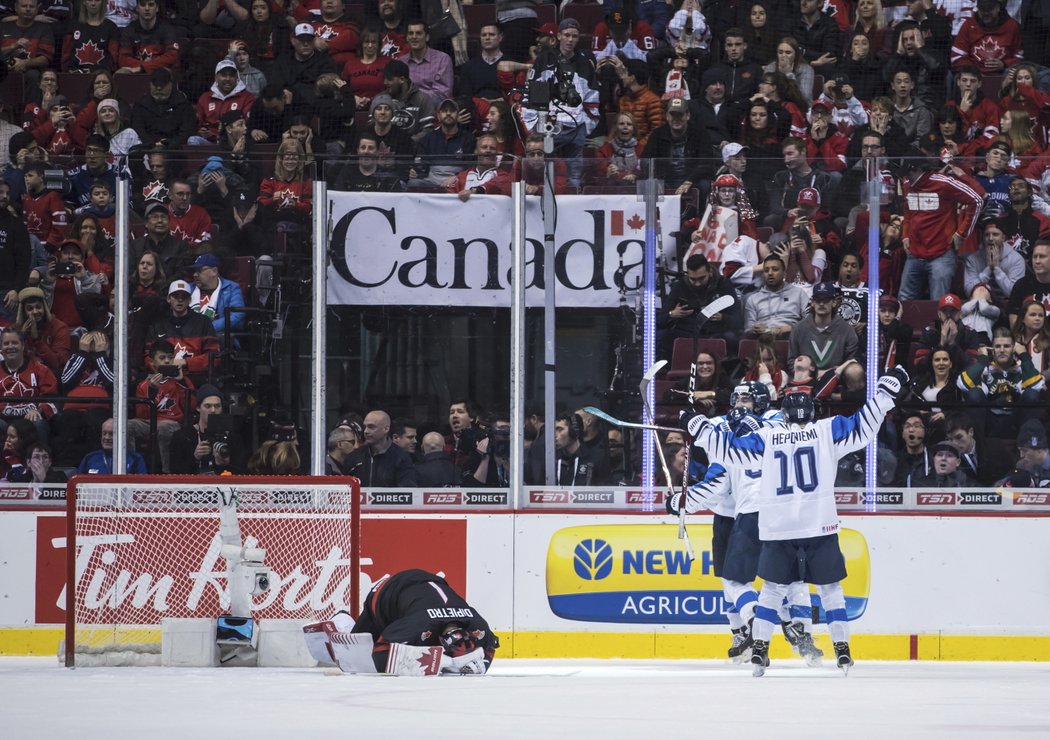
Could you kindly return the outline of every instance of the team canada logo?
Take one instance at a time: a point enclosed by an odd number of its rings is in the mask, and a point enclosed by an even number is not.
[[[92,39],[86,43],[78,46],[74,54],[79,66],[84,67],[90,67],[97,66],[102,62],[106,55],[103,49],[98,46]],[[79,31],[74,37],[79,39]]]
[[[339,32],[328,24],[326,24],[315,28],[315,35],[326,40],[330,40],[338,37]]]
[[[142,190],[142,196],[145,201],[167,201],[169,198],[169,190],[163,181],[155,180],[148,183]]]
[[[397,57],[402,53],[401,47],[397,40],[388,35],[384,35],[380,47],[380,56]]]
[[[1005,55],[1005,50],[1001,44],[995,39],[987,35],[985,38],[973,46],[972,53],[977,60],[982,63],[992,60],[1001,60]]]

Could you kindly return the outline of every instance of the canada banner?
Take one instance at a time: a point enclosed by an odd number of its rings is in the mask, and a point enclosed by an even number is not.
[[[456,195],[403,193],[330,193],[331,233],[327,296],[330,305],[510,306],[512,200],[505,196],[475,196],[463,203]],[[668,195],[659,204],[660,225],[646,223],[644,203],[633,195],[558,196],[555,238],[556,303],[560,307],[617,308],[622,285],[633,291],[642,284],[644,247],[647,231],[655,226],[660,236],[658,246],[664,265],[677,269],[675,237],[680,222],[681,196]],[[531,307],[544,305],[544,229],[540,198],[528,197],[526,203],[526,301]]]

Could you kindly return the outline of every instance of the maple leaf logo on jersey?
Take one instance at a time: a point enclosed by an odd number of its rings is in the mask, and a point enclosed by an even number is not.
[[[0,381],[0,396],[9,397],[35,397],[35,389],[31,386],[25,384],[18,375],[11,375]]]
[[[299,197],[295,192],[290,189],[279,190],[274,193],[274,200],[278,202],[281,208],[292,207],[299,202]]]
[[[74,55],[79,65],[83,67],[96,66],[104,59],[105,55],[104,51],[92,40],[78,47]]]
[[[143,199],[147,201],[155,200],[158,201],[164,201],[168,200],[169,194],[169,190],[164,182],[155,180],[148,183],[142,190]]]
[[[384,36],[381,46],[380,55],[384,56],[395,57],[401,54],[401,50],[399,43],[394,39],[389,36]]]
[[[328,40],[338,37],[339,33],[337,30],[326,24],[315,29],[315,32],[318,37]]]
[[[27,229],[30,233],[38,237],[40,237],[43,231],[43,222],[37,213],[30,213],[24,216],[24,222]]]
[[[174,355],[176,359],[183,358],[189,358],[194,356],[194,354],[191,350],[191,348],[184,344],[181,340],[177,340],[174,345],[175,354]]]
[[[1005,48],[997,41],[991,37],[986,37],[981,41],[974,45],[972,53],[975,58],[982,62],[990,60],[997,60],[1002,59],[1005,55]]]
[[[165,397],[157,400],[157,412],[167,411],[175,408],[176,406],[174,398],[169,397]]]
[[[138,57],[139,61],[146,62],[153,60],[153,52],[148,49],[143,48],[139,50]]]

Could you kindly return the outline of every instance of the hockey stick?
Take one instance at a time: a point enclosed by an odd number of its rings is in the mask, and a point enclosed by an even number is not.
[[[662,426],[658,425],[632,422],[621,420],[594,406],[585,406],[582,410],[614,426],[627,428],[669,432],[682,430],[678,428]]]
[[[694,407],[695,399],[694,395],[695,391],[697,366],[696,359],[698,352],[699,331],[713,316],[727,309],[733,305],[735,298],[729,294],[718,297],[702,308],[695,321],[692,359],[690,367],[690,373],[688,382],[689,406]]]
[[[667,364],[667,360],[660,360],[652,365],[644,375],[639,386],[644,408],[649,420],[655,424],[656,418],[648,399],[648,387],[657,373]],[[657,453],[659,458],[669,495],[673,497],[675,493],[672,477],[669,470],[660,438],[657,430],[652,430],[657,449]],[[691,546],[685,524],[684,492],[683,494],[683,504],[679,510],[679,519],[678,538],[684,541],[689,561],[695,560],[695,555]]]

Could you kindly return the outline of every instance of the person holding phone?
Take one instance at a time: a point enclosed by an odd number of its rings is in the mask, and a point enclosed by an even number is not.
[[[147,367],[148,375],[137,385],[136,399],[149,399],[150,404],[136,402],[135,411],[136,418],[128,420],[128,433],[138,447],[138,442],[149,436],[151,406],[156,407],[157,427],[157,440],[164,474],[170,474],[170,447],[172,435],[182,426],[188,393],[195,389],[191,380],[184,376],[182,367],[174,365],[175,349],[170,341],[160,340],[151,344]]]

